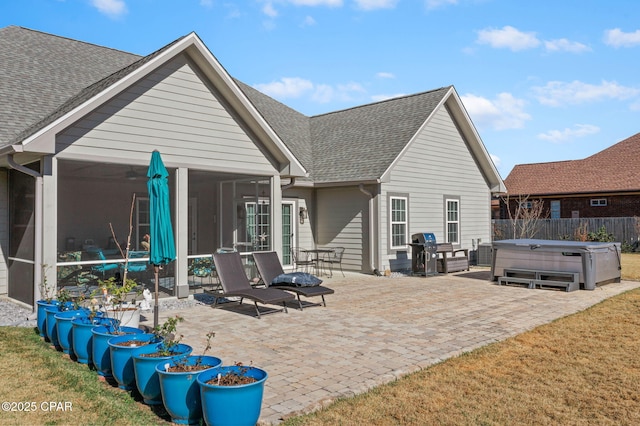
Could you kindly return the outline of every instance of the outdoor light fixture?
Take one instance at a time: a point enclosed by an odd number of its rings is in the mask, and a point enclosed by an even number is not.
[[[299,218],[300,224],[304,224],[305,219],[309,218],[308,217],[308,212],[306,208],[304,207],[299,207]]]

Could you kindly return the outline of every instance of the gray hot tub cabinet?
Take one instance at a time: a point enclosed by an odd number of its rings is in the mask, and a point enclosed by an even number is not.
[[[620,257],[621,243],[567,241],[561,240],[514,239],[510,240],[501,240],[493,242],[492,275],[494,281],[505,274],[505,270],[550,271],[579,273],[580,287],[586,290],[594,290],[596,285],[620,281],[620,272],[621,268]]]

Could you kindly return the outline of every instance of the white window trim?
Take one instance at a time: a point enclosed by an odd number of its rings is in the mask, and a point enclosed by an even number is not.
[[[447,243],[456,244],[460,244],[461,237],[460,214],[461,214],[460,209],[460,198],[445,198],[445,239]],[[450,221],[448,217],[448,212],[449,212],[448,208],[449,202],[455,202],[457,206],[457,221]],[[457,233],[458,241],[449,241],[449,233],[448,231],[450,223],[457,223]]]
[[[389,204],[388,208],[389,214],[389,246],[391,250],[406,249],[408,245],[409,241],[408,231],[409,225],[409,200],[408,196],[390,195],[389,198]],[[393,204],[393,200],[397,199],[404,200],[405,204],[405,221],[393,221],[393,216],[392,212]],[[393,225],[397,224],[405,224],[405,244],[398,246],[393,245]]]
[[[605,198],[595,198],[590,200],[590,205],[596,207],[598,207],[607,206],[607,199]]]

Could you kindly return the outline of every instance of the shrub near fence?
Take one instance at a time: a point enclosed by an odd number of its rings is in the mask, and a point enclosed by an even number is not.
[[[589,233],[598,233],[604,227],[607,233],[612,234],[615,241],[631,246],[637,245],[640,237],[640,217],[613,217],[615,218],[542,219],[538,219],[535,234],[528,237],[530,238],[552,240],[566,239],[571,240],[581,240]],[[514,239],[512,221],[508,219],[492,220],[493,228],[493,240]]]

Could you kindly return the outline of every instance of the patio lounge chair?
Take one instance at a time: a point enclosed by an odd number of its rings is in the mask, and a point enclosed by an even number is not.
[[[295,299],[294,295],[279,289],[273,288],[254,288],[250,285],[243,266],[240,254],[237,252],[229,253],[216,253],[213,255],[215,267],[222,287],[222,293],[213,293],[215,298],[214,307],[216,306],[219,298],[230,297],[240,297],[240,305],[245,297],[253,301],[256,309],[257,317],[261,317],[260,311],[257,303],[268,304],[282,304],[284,309],[273,310],[269,312],[283,311],[287,313],[286,301]]]
[[[333,294],[334,290],[320,285],[307,287],[287,286],[276,284],[272,284],[274,279],[279,276],[285,274],[276,252],[255,252],[253,255],[258,272],[267,287],[279,289],[295,293],[297,297],[300,310],[304,309],[302,303],[300,296],[309,297],[320,296],[322,299],[322,305],[326,307],[324,295]],[[316,303],[312,305],[320,305],[320,303]]]

